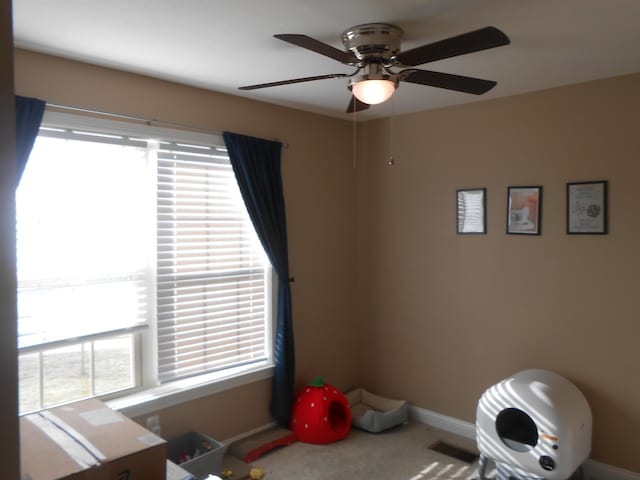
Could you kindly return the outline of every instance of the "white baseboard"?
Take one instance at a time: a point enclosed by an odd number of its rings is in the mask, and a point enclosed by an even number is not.
[[[585,480],[640,480],[640,473],[633,472],[613,466],[589,459],[584,466]]]
[[[262,426],[235,436],[228,439],[222,440],[221,443],[227,448],[230,444],[240,440],[242,440],[251,436],[262,432],[276,426],[277,424],[275,421],[270,423]]]
[[[409,405],[409,418],[414,421],[436,428],[456,434],[466,438],[475,439],[476,435],[476,431],[475,424],[444,415],[417,406]],[[584,480],[640,480],[640,473],[636,473],[600,462],[589,459],[583,465]]]
[[[466,438],[472,439],[476,439],[476,430],[474,424],[451,417],[418,407],[410,405],[408,411],[410,420],[453,433]]]

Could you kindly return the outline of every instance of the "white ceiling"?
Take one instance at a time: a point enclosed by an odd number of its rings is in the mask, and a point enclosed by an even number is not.
[[[273,38],[276,33],[305,34],[342,50],[341,33],[349,27],[363,23],[380,22],[396,24],[406,31],[402,46],[404,50],[487,26],[496,26],[512,39],[510,45],[431,63],[422,68],[498,81],[497,86],[485,95],[477,96],[403,82],[391,101],[357,114],[358,120],[363,120],[516,94],[640,71],[640,0],[108,0],[13,0],[15,46],[175,81],[203,88],[342,118],[351,118],[344,112],[350,97],[346,79],[331,79],[243,92],[237,86],[334,73],[350,73],[353,69],[315,53]]]

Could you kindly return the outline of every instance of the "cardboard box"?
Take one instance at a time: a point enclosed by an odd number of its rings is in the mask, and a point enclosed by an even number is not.
[[[153,480],[164,479],[166,475],[166,442],[162,439],[116,411],[112,410],[96,399],[90,399],[20,417],[20,436],[22,480]]]

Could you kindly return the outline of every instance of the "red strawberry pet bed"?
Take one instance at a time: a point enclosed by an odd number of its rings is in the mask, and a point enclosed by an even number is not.
[[[343,393],[333,386],[323,382],[322,377],[317,377],[298,393],[293,405],[290,428],[301,442],[316,444],[325,444],[334,442],[345,438],[350,431],[351,423],[351,410],[348,402]]]

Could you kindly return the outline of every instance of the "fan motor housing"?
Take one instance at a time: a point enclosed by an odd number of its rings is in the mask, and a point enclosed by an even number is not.
[[[401,28],[391,24],[381,23],[370,23],[352,27],[344,31],[342,35],[342,40],[346,50],[350,51],[360,60],[365,60],[378,59],[382,63],[389,60],[399,52],[402,37],[405,33]]]

